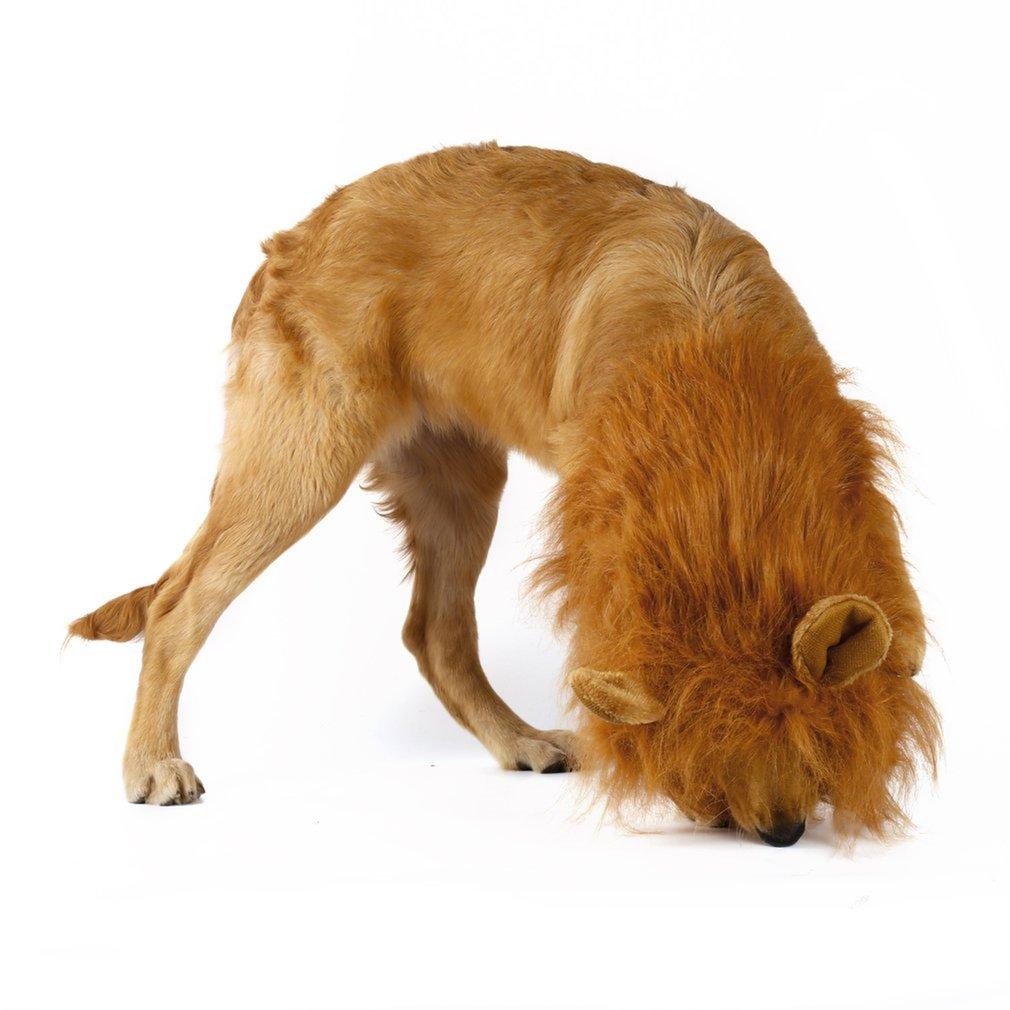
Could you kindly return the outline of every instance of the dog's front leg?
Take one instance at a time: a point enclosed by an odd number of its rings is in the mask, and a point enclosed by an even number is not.
[[[506,451],[465,430],[433,429],[422,424],[412,437],[391,447],[374,465],[371,486],[385,492],[389,515],[404,526],[414,577],[412,600],[403,636],[420,669],[451,716],[473,733],[505,769],[561,773],[578,767],[576,737],[565,730],[539,731],[519,717],[491,687],[479,661],[474,603],[475,584],[485,561],[497,518],[499,500],[506,480]]]

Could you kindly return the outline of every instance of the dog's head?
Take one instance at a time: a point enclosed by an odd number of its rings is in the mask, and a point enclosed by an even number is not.
[[[912,780],[919,755],[934,763],[938,736],[937,718],[927,695],[911,677],[907,657],[914,649],[892,648],[893,630],[881,607],[863,596],[845,595],[817,600],[793,628],[765,638],[766,653],[724,653],[719,659],[686,660],[683,668],[644,672],[577,669],[570,678],[574,693],[589,714],[589,733],[610,779],[608,793],[619,796],[628,792],[664,795],[699,822],[740,826],[776,846],[790,845],[801,837],[807,819],[822,801],[833,805],[844,827],[866,826],[875,831],[903,817],[895,795]]]
[[[686,340],[668,343],[622,378],[581,432],[555,499],[552,552],[540,570],[541,584],[562,594],[562,615],[574,628],[571,684],[584,716],[589,764],[598,769],[603,795],[613,802],[667,798],[700,822],[734,824],[775,844],[791,844],[819,803],[834,806],[836,827],[847,832],[904,823],[901,800],[921,761],[936,768],[939,721],[927,694],[913,678],[923,659],[926,626],[903,560],[896,513],[882,490],[889,467],[886,426],[870,408],[841,396],[833,365],[815,345],[798,350],[749,332],[737,341]]]

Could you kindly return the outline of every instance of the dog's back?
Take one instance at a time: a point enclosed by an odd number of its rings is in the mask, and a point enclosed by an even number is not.
[[[676,327],[690,333],[704,325],[717,337],[720,314],[738,312],[742,298],[774,319],[783,340],[805,343],[815,339],[803,313],[756,240],[680,189],[653,184],[625,170],[596,164],[568,153],[487,145],[443,150],[384,168],[336,192],[298,226],[265,242],[268,260],[254,287],[264,289],[259,308],[270,311],[300,359],[332,364],[350,359],[389,362],[389,382],[429,417],[463,418],[549,465],[555,462],[552,442],[588,392],[604,383],[640,343]]]

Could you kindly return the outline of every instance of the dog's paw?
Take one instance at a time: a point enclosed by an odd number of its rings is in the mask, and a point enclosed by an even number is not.
[[[514,740],[509,753],[502,761],[503,767],[508,770],[531,771],[542,773],[558,773],[574,771],[580,767],[577,752],[577,739],[574,734],[563,730],[554,730],[531,736],[518,737]]]
[[[127,768],[123,775],[128,800],[132,803],[166,806],[195,803],[205,792],[204,786],[195,773],[191,765],[180,758],[167,758],[141,768]]]

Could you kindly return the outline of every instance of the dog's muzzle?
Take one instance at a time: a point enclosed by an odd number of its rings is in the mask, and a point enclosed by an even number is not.
[[[767,831],[758,829],[757,833],[762,840],[773,847],[787,847],[796,843],[803,836],[805,829],[805,820],[792,823],[778,823],[771,829]]]

